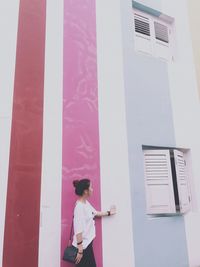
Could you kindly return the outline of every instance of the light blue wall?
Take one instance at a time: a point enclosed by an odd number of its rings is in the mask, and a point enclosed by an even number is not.
[[[143,162],[142,145],[165,146],[176,147],[175,140],[171,105],[169,92],[168,73],[166,63],[151,57],[140,55],[134,52],[134,45],[131,9],[131,5],[127,5],[127,0],[121,0],[122,24],[123,45],[126,104],[127,123],[129,154],[129,162],[132,196],[133,225],[134,245],[135,249],[136,267],[189,267],[185,231],[184,220],[183,216],[151,218],[146,215]]]

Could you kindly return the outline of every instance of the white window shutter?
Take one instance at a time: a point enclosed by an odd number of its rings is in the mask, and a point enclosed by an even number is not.
[[[152,55],[152,48],[151,35],[150,20],[146,15],[146,17],[136,13],[134,13],[134,23],[135,41],[135,49],[140,52],[147,54]]]
[[[184,213],[190,210],[190,198],[188,184],[188,179],[186,171],[186,167],[185,163],[184,156],[183,152],[176,150],[174,150],[175,167],[177,180],[178,191],[180,208],[180,212],[183,213]]]
[[[144,158],[145,180],[146,193],[147,213],[150,214],[155,214],[176,213],[176,210],[174,197],[174,193],[171,168],[170,155],[169,150],[144,150]]]
[[[170,58],[171,52],[169,38],[169,30],[170,30],[168,25],[164,25],[166,24],[160,22],[154,21],[154,32],[155,36],[154,41],[155,45],[154,46],[154,50],[155,56],[165,60],[169,60]]]

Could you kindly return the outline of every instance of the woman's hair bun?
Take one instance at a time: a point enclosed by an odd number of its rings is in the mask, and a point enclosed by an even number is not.
[[[79,183],[79,180],[74,180],[73,183],[74,187],[76,188]]]
[[[75,194],[79,196],[82,196],[84,193],[84,191],[89,189],[90,185],[90,180],[88,179],[82,179],[78,180],[75,180],[74,179],[73,184],[75,188]]]

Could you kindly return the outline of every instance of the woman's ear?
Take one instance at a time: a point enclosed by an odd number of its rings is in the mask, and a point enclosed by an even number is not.
[[[89,193],[87,189],[85,189],[83,193],[83,195],[88,195],[88,193]]]

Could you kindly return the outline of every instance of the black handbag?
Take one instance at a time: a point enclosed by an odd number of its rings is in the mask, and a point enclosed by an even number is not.
[[[72,245],[71,246],[72,241],[73,225],[73,219],[72,221],[70,235],[70,240],[69,238],[68,246],[65,248],[63,256],[63,260],[68,262],[76,264],[75,263],[78,251],[78,248],[77,248]]]
[[[75,264],[75,262],[77,255],[78,249],[75,247],[71,245],[72,246],[67,246],[65,249],[63,257],[64,262],[65,261],[70,262]]]

